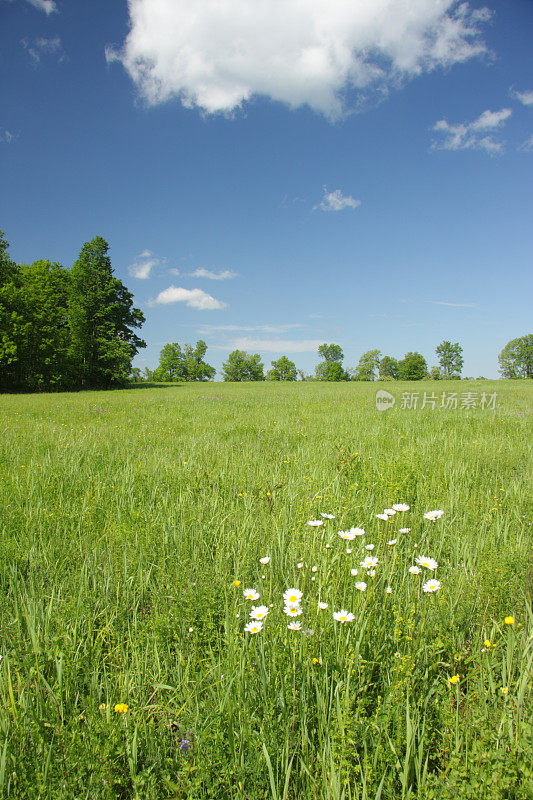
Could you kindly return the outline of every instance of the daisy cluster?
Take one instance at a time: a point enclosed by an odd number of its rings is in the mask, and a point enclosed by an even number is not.
[[[361,568],[363,580],[355,581],[354,588],[360,592],[365,592],[368,586],[368,580],[376,576],[380,563],[380,557],[373,552],[376,546],[372,543],[366,543],[363,548],[368,552],[358,563],[358,567],[352,567],[350,571],[351,577],[357,577]],[[298,619],[303,613],[302,603],[303,593],[300,589],[293,587],[285,590],[283,594],[283,613],[292,620],[287,625],[288,630],[299,631],[309,634],[313,631],[303,629],[302,622]],[[261,631],[272,606],[260,605],[253,605],[249,613],[250,620],[244,628],[245,632],[255,634]],[[420,575],[425,569],[433,574],[439,565],[432,556],[420,555],[414,559],[415,563],[408,568],[410,575]],[[397,503],[374,516],[387,523],[396,514],[410,511],[410,506],[404,503]],[[349,546],[356,538],[366,536],[366,530],[361,527],[352,527],[347,530],[339,530],[336,535]],[[332,617],[335,622],[342,624],[353,622],[355,615],[346,609],[332,612]],[[436,593],[441,587],[441,582],[435,578],[431,578],[422,584],[422,591],[426,594]],[[307,525],[312,528],[321,528],[324,524],[324,520],[334,520],[336,515],[322,512],[320,520],[308,520]],[[260,600],[260,595],[255,588],[245,588],[243,594],[245,600],[254,601]],[[434,522],[442,517],[444,513],[441,509],[424,513],[423,518]],[[317,601],[317,611],[326,611],[330,605],[322,600]],[[387,547],[394,547],[399,539],[395,538],[387,541]],[[262,566],[270,563],[270,556],[259,559]],[[411,529],[407,527],[398,529],[398,534],[408,534]],[[385,592],[390,595],[394,589],[387,585]],[[351,554],[354,548],[347,546],[346,553]],[[311,569],[314,574],[318,568],[315,564]],[[298,569],[303,568],[303,561],[297,564]],[[326,544],[325,548],[330,548],[331,544]],[[238,585],[240,581],[235,581],[233,585]],[[314,575],[310,580],[315,581]]]

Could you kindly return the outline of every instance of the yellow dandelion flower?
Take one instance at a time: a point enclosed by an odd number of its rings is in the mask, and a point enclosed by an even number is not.
[[[488,639],[484,641],[484,645],[486,648],[490,648],[492,645],[492,643]]]
[[[504,620],[504,623],[507,625],[513,625],[514,623],[514,618],[511,616],[506,616]]]
[[[237,588],[239,585],[240,587],[241,581],[239,580],[234,580],[233,582],[233,586]]]
[[[460,677],[459,675],[455,675],[451,677],[448,680],[450,684],[456,684],[460,681]]]

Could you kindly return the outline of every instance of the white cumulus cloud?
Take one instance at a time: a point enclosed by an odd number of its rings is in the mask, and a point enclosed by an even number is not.
[[[0,128],[0,142],[4,142],[9,144],[12,143],[15,138],[15,134],[6,129]]]
[[[445,119],[440,120],[433,126],[433,130],[442,135],[441,141],[434,141],[432,145],[433,149],[460,150],[466,150],[470,149],[483,150],[489,154],[494,155],[502,152],[504,148],[503,143],[494,137],[494,133],[503,126],[512,113],[511,109],[505,108],[498,111],[486,110],[472,122],[467,122],[451,124]]]
[[[336,117],[344,111],[346,91],[385,87],[440,67],[447,67],[487,52],[479,31],[492,14],[487,8],[472,9],[468,3],[454,0],[271,0],[128,0],[130,30],[121,48],[106,47],[107,60],[122,62],[148,104],[158,104],[176,97],[185,107],[197,107],[206,113],[230,112],[257,96],[265,96],[294,108],[306,105],[330,117]]]
[[[528,106],[533,105],[533,90],[530,90],[522,92],[511,90],[510,94],[513,98],[517,100],[524,105]]]
[[[132,277],[143,280],[149,278],[154,267],[165,264],[166,260],[165,258],[158,258],[149,250],[145,250],[136,257],[134,263],[128,267],[129,273]]]
[[[199,268],[190,273],[190,277],[202,278],[206,278],[212,280],[224,280],[231,279],[237,277],[237,273],[231,270],[223,270],[217,273],[211,271],[204,268]]]
[[[319,209],[326,211],[339,211],[348,208],[356,209],[361,205],[361,201],[355,199],[351,196],[344,196],[339,188],[332,192],[328,192],[326,187],[324,187],[324,196],[321,202],[314,206],[314,210]]]
[[[58,11],[56,4],[53,0],[27,0],[33,7],[44,12],[48,15]]]
[[[154,302],[157,304],[168,304],[184,302],[187,306],[201,310],[207,310],[222,309],[227,307],[227,303],[218,300],[201,289],[188,289],[180,287],[176,287],[172,285],[158,294]]]

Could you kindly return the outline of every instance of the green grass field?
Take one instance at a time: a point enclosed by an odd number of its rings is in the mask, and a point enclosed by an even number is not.
[[[468,382],[415,384],[217,384],[140,387],[122,391],[0,397],[0,797],[57,799],[324,800],[526,800],[533,797],[531,482],[532,381]],[[442,391],[497,393],[496,409],[441,409]],[[301,630],[288,630],[282,594],[293,586],[302,592]],[[436,408],[401,409],[401,391],[436,392]],[[270,607],[259,634],[244,632],[253,605]],[[373,401],[377,387],[392,391],[398,399],[394,408],[380,414]],[[418,555],[435,558],[439,568],[408,572]],[[411,507],[383,521],[375,515],[399,502]],[[355,525],[366,534],[346,541],[336,534]],[[379,559],[372,578],[360,563],[369,554]],[[352,612],[354,620],[343,624],[332,617],[339,610]],[[436,592],[423,592],[422,585],[435,577],[442,584]],[[261,596],[256,604],[242,596],[251,587]],[[443,510],[440,520],[424,520],[425,511]]]

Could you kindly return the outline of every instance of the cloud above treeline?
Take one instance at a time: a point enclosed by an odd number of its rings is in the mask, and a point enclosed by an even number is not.
[[[170,286],[166,289],[161,291],[156,298],[151,304],[161,304],[165,305],[177,303],[184,303],[189,307],[199,310],[212,310],[223,309],[227,307],[227,303],[218,300],[201,289],[188,289],[181,287]]]
[[[455,0],[305,0],[187,0],[129,0],[130,30],[122,47],[106,47],[107,61],[121,61],[147,103],[156,104],[177,98],[185,107],[201,109],[204,113],[231,112],[259,95],[295,108],[306,105],[331,118],[339,117],[350,103],[346,101],[346,92],[378,89],[382,92],[402,81],[439,68],[447,68],[487,52],[481,36],[483,25],[491,18],[491,12],[485,8],[472,8],[468,3]]]
[[[223,270],[217,273],[211,271],[204,268],[199,268],[188,274],[190,277],[201,278],[205,278],[211,280],[225,280],[232,279],[237,277],[237,273],[229,269]]]

